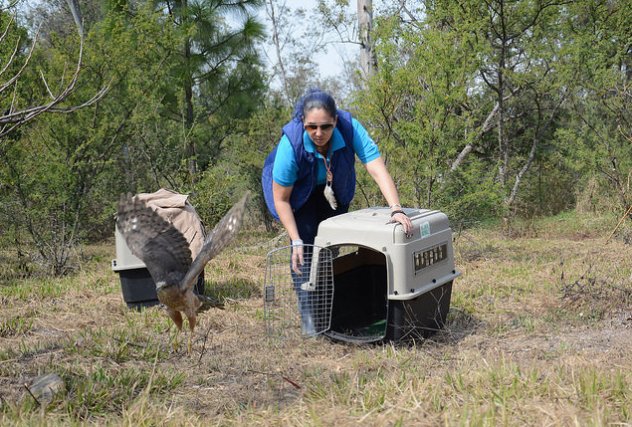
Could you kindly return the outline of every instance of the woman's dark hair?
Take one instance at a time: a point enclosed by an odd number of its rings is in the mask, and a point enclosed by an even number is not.
[[[336,104],[334,98],[328,93],[323,91],[317,87],[312,87],[303,95],[296,105],[294,112],[294,120],[301,121],[307,112],[315,108],[324,110],[326,112],[333,118],[336,116],[337,112]]]

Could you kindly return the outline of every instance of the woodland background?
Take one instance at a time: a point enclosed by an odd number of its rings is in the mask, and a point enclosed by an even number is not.
[[[261,197],[260,176],[264,159],[279,140],[282,125],[290,119],[293,105],[307,88],[316,85],[334,94],[341,108],[350,110],[369,131],[379,146],[405,206],[443,210],[450,218],[454,229],[468,228],[485,221],[500,220],[509,228],[515,219],[543,217],[574,209],[622,217],[631,205],[630,178],[632,171],[632,2],[608,0],[406,0],[374,5],[370,13],[352,14],[346,0],[321,0],[317,8],[309,11],[274,0],[44,0],[39,3],[2,3],[0,34],[0,248],[17,255],[28,274],[64,275],[79,268],[83,246],[113,237],[115,204],[122,192],[152,192],[162,187],[188,194],[208,228],[248,189],[254,193],[246,227],[276,233],[280,227],[270,219]],[[321,78],[316,55],[333,43],[359,43],[363,49],[363,57],[346,62],[340,76]],[[385,204],[377,188],[360,166],[354,208]],[[625,220],[617,233],[627,244],[632,238]]]

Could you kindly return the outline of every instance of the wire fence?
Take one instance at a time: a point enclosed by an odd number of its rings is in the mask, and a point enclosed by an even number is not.
[[[307,337],[319,334],[330,328],[334,293],[332,251],[328,249],[312,245],[302,245],[294,247],[288,246],[277,249],[268,253],[266,258],[265,279],[263,292],[264,304],[264,317],[267,336],[275,338]],[[303,252],[303,262],[296,267],[296,271],[292,269],[292,252],[301,249]]]

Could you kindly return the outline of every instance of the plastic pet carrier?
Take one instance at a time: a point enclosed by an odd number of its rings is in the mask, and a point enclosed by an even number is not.
[[[322,328],[313,333],[321,332],[333,339],[354,342],[372,342],[384,340],[412,340],[427,337],[443,327],[449,310],[453,282],[461,273],[455,269],[452,242],[452,231],[449,227],[447,216],[439,211],[410,209],[403,209],[413,222],[414,232],[412,238],[407,238],[400,224],[390,222],[390,210],[386,208],[368,208],[333,217],[321,223],[316,237],[308,284],[317,292],[324,282],[331,295],[328,299],[316,298],[319,305],[331,304],[331,310],[320,309],[317,321]],[[296,290],[291,295],[296,301],[300,295],[294,280],[288,280],[288,288]],[[318,256],[319,248],[326,249],[328,256]],[[266,315],[279,317],[271,307]],[[320,258],[332,266],[321,266]],[[302,327],[303,335],[313,335]],[[274,282],[268,292],[276,288]],[[301,313],[303,307],[296,303]],[[305,314],[300,319],[305,323]]]

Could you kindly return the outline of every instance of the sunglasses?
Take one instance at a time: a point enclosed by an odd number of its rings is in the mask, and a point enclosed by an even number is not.
[[[323,131],[327,131],[331,130],[334,126],[333,124],[329,123],[327,124],[318,125],[314,124],[305,124],[304,127],[306,130],[310,130],[315,131],[319,128]]]

